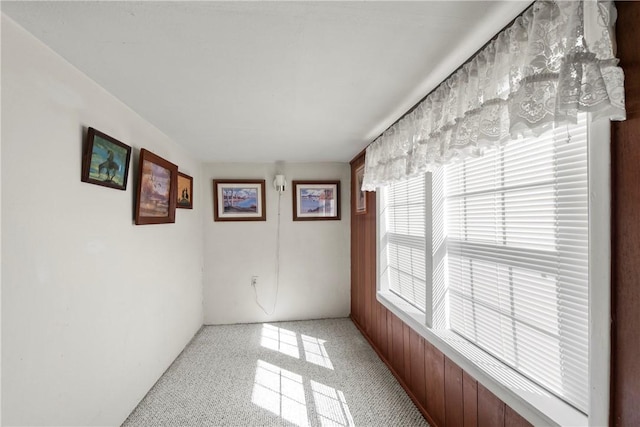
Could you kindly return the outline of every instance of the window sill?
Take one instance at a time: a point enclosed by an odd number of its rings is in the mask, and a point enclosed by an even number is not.
[[[425,314],[389,291],[377,291],[377,300],[451,360],[473,377],[510,407],[534,425],[588,426],[588,417],[492,357],[479,350],[474,346],[450,330],[428,328],[425,324]]]

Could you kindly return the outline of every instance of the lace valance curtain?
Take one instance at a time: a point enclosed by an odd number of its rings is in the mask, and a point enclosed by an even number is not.
[[[625,120],[623,73],[613,53],[615,9],[612,1],[537,1],[474,57],[440,85],[410,113],[387,130],[367,148],[363,189],[368,191],[430,170],[455,158],[481,155],[486,147],[531,134],[538,135],[551,127],[570,122],[575,123],[578,111],[587,111],[614,120]]]

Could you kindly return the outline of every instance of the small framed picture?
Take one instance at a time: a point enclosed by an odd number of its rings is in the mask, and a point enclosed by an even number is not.
[[[340,181],[293,181],[293,221],[316,220],[340,220]]]
[[[178,171],[177,180],[177,208],[189,209],[193,209],[193,179],[192,177]]]
[[[174,164],[145,149],[141,149],[140,153],[135,220],[136,225],[171,223],[175,223],[175,212],[177,201],[177,183],[178,167]]]
[[[217,179],[213,181],[214,201],[214,221],[266,221],[265,200],[265,180],[237,180]]]
[[[363,164],[356,168],[353,175],[352,180],[354,186],[353,191],[353,196],[355,204],[354,208],[354,212],[356,215],[367,214],[367,196],[366,192],[362,190],[362,187],[364,175],[364,164]]]
[[[88,130],[88,137],[83,156],[81,181],[112,188],[122,190],[126,190],[131,152],[131,147],[91,127]]]

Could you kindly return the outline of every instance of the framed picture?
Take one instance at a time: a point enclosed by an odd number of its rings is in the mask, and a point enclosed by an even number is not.
[[[183,173],[178,172],[177,179],[177,208],[192,209],[193,207],[193,178]]]
[[[135,220],[136,225],[171,223],[175,223],[175,212],[177,201],[177,183],[178,167],[166,160],[145,149],[141,149],[140,153]]]
[[[81,181],[121,190],[126,190],[131,152],[131,147],[91,127],[88,130],[88,137],[83,156]]]
[[[293,221],[312,220],[340,220],[340,181],[293,181]]]
[[[213,181],[214,190],[214,221],[266,221],[265,200],[265,180],[234,180],[218,179]]]
[[[355,169],[354,174],[352,178],[352,182],[354,183],[353,194],[354,202],[354,212],[356,215],[365,214],[367,213],[367,195],[365,191],[362,191],[362,186],[364,175],[364,163]]]

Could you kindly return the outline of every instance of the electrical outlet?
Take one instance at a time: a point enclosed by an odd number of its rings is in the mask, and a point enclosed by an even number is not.
[[[251,279],[251,286],[255,287],[257,284],[258,276],[252,276]]]

